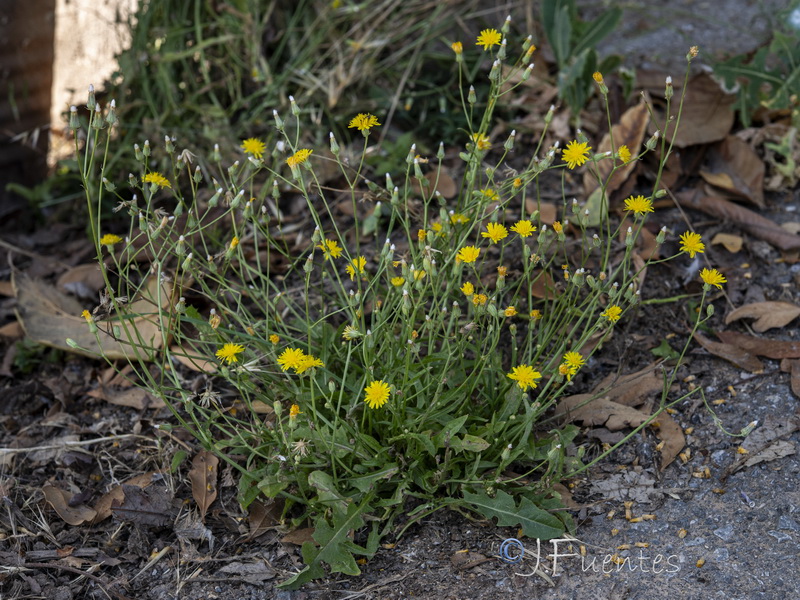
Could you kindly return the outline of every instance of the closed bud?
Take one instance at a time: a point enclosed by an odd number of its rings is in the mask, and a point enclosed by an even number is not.
[[[149,140],[145,140],[142,151],[144,156],[145,157],[149,157],[151,152]]]
[[[634,241],[634,237],[632,233],[632,228],[628,227],[626,232],[625,243],[626,247],[630,247],[633,245]]]
[[[90,84],[88,88],[88,94],[87,107],[90,111],[94,111],[97,105],[94,86]]]
[[[245,190],[240,190],[238,194],[234,197],[229,206],[233,209],[237,208],[241,202],[243,198]]]
[[[109,105],[108,112],[106,116],[106,122],[111,128],[118,122],[118,118],[116,112],[116,105],[115,100],[112,99]]]
[[[653,151],[657,144],[660,134],[658,130],[646,141],[645,146],[648,150]]]
[[[507,35],[510,29],[511,19],[512,21],[511,15],[508,15],[505,20],[503,26],[501,27],[501,31],[505,37]]]
[[[393,181],[391,177],[390,173],[387,172],[385,176],[386,182],[386,189],[387,191],[391,191],[394,187]]]
[[[165,136],[165,147],[168,154],[170,154],[174,153],[175,149],[173,141],[169,136]]]
[[[209,207],[216,207],[218,204],[219,199],[223,192],[223,188],[218,188],[212,197],[209,199],[208,204]]]
[[[526,81],[530,78],[532,71],[534,67],[534,63],[530,63],[525,69],[523,72],[522,77],[522,81]]]
[[[507,39],[504,37],[501,43],[500,48],[497,55],[498,56],[498,60],[505,60],[507,52]]]
[[[445,156],[445,152],[443,142],[440,142],[439,145],[436,156],[439,160],[443,160]]]
[[[105,123],[102,117],[101,110],[99,104],[96,104],[94,111],[94,116],[91,120],[91,126],[96,129],[102,129],[105,127]]]
[[[110,181],[105,177],[103,177],[102,180],[103,185],[106,190],[113,193],[116,189],[116,185]]]
[[[474,86],[471,85],[469,89],[468,96],[468,102],[470,105],[474,105],[476,103],[477,99],[475,90]]]
[[[339,146],[332,131],[331,133],[330,131],[329,136],[330,148],[333,155],[338,156],[340,150]]]
[[[278,113],[278,111],[273,109],[273,115],[275,123],[277,130],[282,132],[284,128],[284,122],[281,118]]]
[[[406,159],[407,164],[412,164],[414,161],[416,157],[417,152],[416,151],[416,145],[412,144],[408,153]]]
[[[182,270],[186,271],[190,270],[193,257],[193,253],[189,253],[184,260],[182,264]]]
[[[300,114],[300,110],[293,96],[289,95],[291,113],[296,117]]]
[[[498,59],[494,61],[494,62],[490,71],[489,78],[492,81],[499,81],[501,73],[501,61]]]
[[[708,306],[707,304],[706,311],[707,317],[712,317],[715,311],[714,306],[713,304],[709,304]],[[710,289],[710,284],[704,284],[704,287],[709,287]]]
[[[516,134],[516,130],[512,130],[508,138],[504,144],[504,149],[508,151],[509,151],[513,150],[515,139]]]
[[[201,183],[203,178],[202,172],[200,166],[196,166],[195,171],[193,175],[193,179],[195,183]]]
[[[674,93],[671,76],[666,76],[665,95],[665,99],[670,100]]]
[[[220,151],[219,144],[215,143],[211,158],[213,162],[217,162],[221,161],[221,155]]]

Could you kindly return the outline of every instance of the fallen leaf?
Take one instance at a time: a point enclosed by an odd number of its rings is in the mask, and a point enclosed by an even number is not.
[[[96,514],[95,510],[81,504],[77,506],[70,506],[69,502],[73,495],[71,493],[48,484],[43,487],[42,491],[46,501],[50,504],[62,520],[70,525],[75,526],[81,525],[90,522],[95,518]]]
[[[273,499],[267,505],[258,500],[253,501],[248,508],[249,512],[248,517],[249,533],[246,539],[251,540],[256,538],[279,524],[283,508],[283,502]]]
[[[192,495],[198,506],[201,521],[204,521],[207,510],[217,497],[217,480],[219,459],[210,452],[203,450],[196,455],[192,462],[192,468],[188,474],[192,488]]]
[[[706,144],[723,140],[729,133],[734,122],[734,114],[733,105],[737,97],[724,92],[716,81],[708,73],[700,73],[689,80],[684,101],[679,103],[674,97],[671,104],[670,121],[666,135],[669,141],[674,134],[674,145],[680,148],[698,144]],[[649,91],[654,100],[663,98],[665,87],[665,75],[659,72],[639,70],[637,74],[637,84]],[[655,123],[665,123],[665,107],[662,102],[654,102]],[[680,125],[675,135],[678,107],[682,106]],[[651,122],[649,130],[652,134],[655,130],[655,124]],[[676,97],[680,92],[676,89]]]
[[[151,486],[145,489],[134,485],[123,484],[122,488],[124,495],[124,501],[113,500],[111,508],[112,512],[119,520],[129,521],[141,526],[160,527],[168,525],[173,521],[175,514],[171,502],[171,497],[164,486]]]
[[[722,233],[717,233],[711,241],[711,245],[723,245],[728,252],[732,253],[736,253],[740,251],[743,245],[743,238],[737,235]]]
[[[93,508],[97,513],[91,524],[96,524],[111,516],[112,512],[112,505],[116,499],[121,504],[124,500],[124,493],[122,487],[122,483],[114,486],[96,502]],[[143,488],[152,484],[155,477],[160,476],[159,472],[148,472],[134,477],[124,482],[124,484]]]
[[[532,296],[538,299],[551,299],[558,295],[558,291],[555,287],[555,282],[548,272],[542,272],[534,281],[531,285],[531,292]]]
[[[439,192],[444,198],[449,199],[454,198],[458,191],[457,185],[444,166],[438,171],[430,171],[423,176],[429,183],[424,192],[426,195],[430,195],[434,190]],[[417,195],[422,193],[419,183],[417,179],[412,179],[412,188]]]
[[[15,273],[13,278],[17,299],[17,316],[28,337],[41,344],[94,358],[101,356],[114,360],[119,359],[137,360],[131,348],[133,343],[138,346],[143,344],[159,348],[162,342],[162,337],[157,320],[152,316],[156,305],[153,300],[159,295],[155,279],[145,292],[145,297],[137,300],[128,307],[129,313],[142,315],[126,322],[126,326],[122,328],[118,320],[98,321],[98,334],[91,333],[84,319],[80,316],[84,307],[46,282],[37,280]],[[160,296],[164,308],[169,307],[171,294],[167,284],[163,282]],[[120,338],[116,340],[109,332],[115,325],[119,328]],[[78,349],[65,342],[68,337],[77,343]],[[148,353],[138,349],[138,355],[146,357]]]
[[[662,363],[654,363],[637,372],[620,376],[615,373],[608,374],[594,389],[594,394],[601,394],[617,403],[629,406],[637,406],[644,403],[649,396],[663,389],[664,382],[661,371],[658,367]]]
[[[200,355],[193,351],[187,351],[179,346],[174,345],[170,349],[171,356],[184,366],[196,372],[213,373],[217,371],[218,364],[207,357]]]
[[[596,398],[592,400],[592,394],[580,394],[561,399],[555,410],[555,418],[563,418],[568,422],[578,422],[585,426],[603,426],[612,431],[630,427],[637,427],[647,421],[649,415],[632,407],[617,403],[605,398]]]
[[[276,578],[277,572],[262,560],[255,562],[233,562],[223,566],[217,571],[216,575],[228,580],[233,579],[240,580],[255,586],[262,585],[266,581]]]
[[[8,339],[13,340],[21,338],[24,336],[24,331],[22,327],[18,321],[14,321],[0,327],[0,336]]]
[[[676,194],[681,206],[701,211],[725,221],[732,221],[753,235],[765,241],[782,250],[795,250],[800,249],[800,236],[790,233],[772,221],[754,212],[717,196],[701,196],[693,192]]]
[[[312,537],[315,530],[312,526],[307,528],[302,528],[291,531],[282,537],[280,541],[283,543],[288,543],[301,546],[306,542],[310,542],[318,546],[318,542]]]
[[[745,466],[752,466],[759,463],[771,461],[776,459],[795,454],[796,450],[794,442],[787,440],[780,440],[775,442],[760,452],[749,457],[745,462]]]
[[[763,363],[750,352],[732,344],[715,342],[696,332],[693,338],[705,349],[709,352],[732,363],[733,364],[750,372],[754,373],[763,371]]]
[[[86,393],[88,396],[103,400],[111,404],[129,407],[142,411],[150,408],[157,409],[163,408],[167,405],[161,398],[157,398],[141,388],[130,388],[122,390],[117,390],[105,386],[101,386]]]
[[[555,204],[548,202],[541,202],[537,204],[536,198],[528,197],[526,200],[526,211],[530,214],[539,209],[540,213],[540,219],[543,224],[547,224],[549,226],[557,220],[557,208]]]
[[[727,315],[725,319],[725,324],[729,324],[734,321],[743,318],[753,318],[757,319],[752,326],[754,331],[761,333],[769,329],[784,327],[800,315],[800,307],[791,303],[767,301],[749,304],[736,309]]]
[[[60,290],[71,294],[82,299],[95,300],[98,296],[98,292],[105,287],[105,282],[98,263],[83,264],[75,266],[64,272],[57,280],[57,285]]]
[[[596,153],[611,152],[611,137],[613,136],[615,150],[622,145],[626,145],[634,157],[640,153],[649,120],[649,113],[646,103],[642,101],[622,114],[619,122],[611,127],[611,135],[606,133],[597,147]],[[622,166],[621,161],[608,159],[598,162],[599,180],[596,174],[585,171],[583,183],[587,198],[599,185],[599,181],[606,181],[606,194],[610,197],[613,192],[619,189],[639,163],[633,160]],[[615,164],[619,167],[608,181],[607,180]],[[591,211],[589,217],[593,217]]]
[[[662,493],[654,488],[655,480],[642,470],[629,469],[622,473],[614,474],[598,481],[591,482],[590,494],[600,494],[607,500],[625,501],[630,500],[642,504],[650,502],[653,496],[659,497]]]
[[[719,144],[712,147],[708,154],[709,170],[700,170],[701,177],[710,184],[734,195],[748,200],[760,208],[764,208],[763,188],[764,184],[765,167],[763,162],[748,143],[736,136],[729,135]]]
[[[659,470],[663,471],[668,465],[672,463],[685,446],[686,442],[685,436],[682,429],[669,413],[663,411],[655,418],[658,425],[654,430],[657,437],[665,443],[661,450],[661,458]]]
[[[451,564],[455,570],[460,571],[466,570],[477,566],[484,563],[489,559],[485,555],[467,550],[463,551],[457,551],[451,555]]]
[[[800,358],[800,342],[795,342],[776,340],[769,340],[729,331],[717,332],[717,336],[726,343],[741,349],[751,354],[765,357],[773,359],[796,358]]]

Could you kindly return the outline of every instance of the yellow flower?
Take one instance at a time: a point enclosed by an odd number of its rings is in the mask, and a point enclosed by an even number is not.
[[[443,227],[441,223],[440,222],[436,222],[431,225],[431,229],[436,233],[440,233],[442,231]]]
[[[476,306],[480,306],[484,305],[488,301],[488,297],[486,295],[482,294],[474,294],[472,298],[473,304]]]
[[[602,73],[598,72],[594,72],[592,76],[595,82],[599,84],[602,84],[604,80],[603,77]]]
[[[333,240],[329,240],[325,239],[322,243],[319,244],[315,247],[323,251],[324,259],[327,260],[330,258],[337,259],[341,256],[343,252],[343,248],[340,247],[337,241]]]
[[[450,218],[451,224],[465,224],[469,222],[469,219],[464,215],[460,213],[451,213]]]
[[[569,169],[573,169],[584,164],[588,159],[588,155],[591,149],[586,142],[578,143],[575,139],[567,144],[566,148],[562,152],[562,159],[566,162]]]
[[[561,234],[563,231],[563,227],[560,221],[554,221],[552,225],[553,230],[558,234]]]
[[[495,29],[486,29],[481,31],[481,32],[477,39],[476,45],[483,45],[484,52],[494,45],[499,45],[502,39],[502,34]]]
[[[461,42],[459,41],[458,41],[451,44],[451,47],[455,54],[458,55],[462,54],[463,50],[463,46]]]
[[[123,240],[120,236],[113,234],[105,234],[100,238],[99,243],[106,246],[112,246],[123,241]]]
[[[256,138],[249,138],[245,140],[244,139],[240,147],[247,154],[249,154],[257,158],[261,159],[266,148],[265,143],[260,140]]]
[[[474,294],[474,287],[472,283],[470,282],[465,282],[461,288],[459,289],[468,297]]]
[[[517,311],[515,307],[510,305],[504,311],[504,315],[507,317],[512,317],[516,315],[517,315]]]
[[[269,340],[273,345],[277,345],[280,341],[280,337],[276,334],[272,334],[269,336]]]
[[[313,150],[307,149],[300,149],[285,161],[291,167],[295,167],[307,161]]]
[[[171,188],[171,184],[164,176],[157,172],[151,172],[146,175],[143,179],[143,183],[151,183],[156,185],[162,188]]]
[[[368,113],[360,113],[351,120],[348,126],[350,128],[356,128],[360,131],[368,130],[373,127],[382,125],[378,121],[377,117]]]
[[[691,258],[694,258],[695,254],[704,252],[704,244],[702,243],[700,234],[692,232],[686,232],[680,236],[681,242],[680,250],[683,252],[687,252]]]
[[[490,138],[484,134],[477,133],[470,135],[477,149],[482,151],[487,150],[491,148]]]
[[[298,364],[294,367],[297,374],[301,374],[310,368],[315,367],[321,367],[325,365],[321,360],[310,355],[303,354],[303,357],[300,359]]]
[[[531,319],[536,320],[540,320],[543,316],[540,310],[538,309],[534,309],[530,311],[529,315]]]
[[[600,316],[606,317],[609,321],[613,322],[617,322],[620,318],[622,310],[620,306],[614,305],[610,305]]]
[[[494,190],[490,188],[487,188],[483,190],[482,189],[481,193],[485,200],[490,201],[499,201],[499,194]]]
[[[234,236],[231,241],[229,247],[230,251],[234,249],[238,246],[240,241],[238,237]]]
[[[237,362],[238,358],[237,355],[244,351],[244,347],[238,344],[226,343],[223,347],[216,352],[216,355],[220,360],[229,364]]]
[[[642,215],[648,212],[653,212],[652,201],[639,194],[638,196],[631,196],[624,201],[626,211],[633,211],[638,215]]]
[[[360,331],[351,325],[347,325],[344,329],[342,335],[343,339],[349,341],[359,338],[362,335]]]
[[[504,225],[495,223],[488,223],[487,226],[487,231],[481,234],[482,237],[491,239],[493,243],[496,243],[508,236],[508,231]]]
[[[84,310],[81,314],[81,316],[85,319],[87,323],[91,323],[93,321],[93,317],[92,316],[88,310]]]
[[[500,266],[497,267],[498,276],[501,277],[506,277],[508,270],[506,266]]]
[[[456,257],[456,261],[459,262],[472,263],[476,261],[480,253],[480,249],[473,246],[465,246],[459,250]]]
[[[400,276],[396,276],[398,277],[393,277],[390,281],[393,286],[397,287],[401,286],[405,283],[405,279]]]
[[[368,405],[370,409],[374,409],[381,408],[388,400],[390,393],[390,386],[382,380],[376,380],[367,385],[364,391],[365,393],[365,401]]]
[[[294,419],[301,413],[299,405],[295,404],[292,404],[290,408],[289,414],[289,418],[293,420]]]
[[[300,365],[305,355],[302,350],[295,348],[286,348],[278,358],[277,361],[283,371],[287,371],[290,367],[296,369],[298,365]]]
[[[518,177],[514,179],[512,183],[513,187],[518,189],[518,188],[522,187],[523,183],[523,180]]]
[[[563,358],[564,362],[571,367],[579,368],[585,364],[585,360],[579,352],[571,351],[565,354]]]
[[[356,272],[360,274],[364,274],[364,269],[366,262],[366,257],[360,256],[351,261],[352,265],[347,265],[345,269],[350,277],[351,281],[354,279]]]
[[[523,364],[513,368],[511,373],[507,374],[507,377],[517,382],[517,385],[525,392],[528,388],[535,389],[537,386],[537,381],[543,376],[539,372],[534,370],[531,366]]]
[[[704,284],[716,286],[717,288],[722,289],[722,284],[727,282],[726,278],[718,271],[715,269],[709,269],[705,268],[701,270],[700,276]]]
[[[631,153],[629,149],[626,145],[621,145],[618,149],[618,154],[620,159],[624,164],[629,162],[631,159]]]
[[[413,274],[414,281],[420,281],[420,280],[425,278],[426,276],[426,271],[422,270],[415,270],[414,269]]]
[[[533,226],[530,220],[520,220],[511,227],[511,231],[513,231],[523,238],[529,237],[534,232],[537,230],[536,226]]]

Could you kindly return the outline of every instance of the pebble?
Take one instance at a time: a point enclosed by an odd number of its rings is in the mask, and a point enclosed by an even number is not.
[[[773,537],[780,542],[785,541],[789,541],[792,539],[790,535],[776,530],[771,530],[767,533]]]
[[[800,524],[796,521],[788,516],[782,515],[779,519],[778,525],[778,529],[786,529],[798,532],[800,532]]]
[[[724,541],[727,542],[731,541],[734,538],[736,531],[733,525],[728,525],[713,531],[714,535],[715,535]]]
[[[712,557],[715,562],[723,562],[729,560],[729,552],[727,548],[718,548],[713,552]]]
[[[688,547],[697,546],[705,543],[705,538],[701,537],[698,537],[686,542],[685,545]]]

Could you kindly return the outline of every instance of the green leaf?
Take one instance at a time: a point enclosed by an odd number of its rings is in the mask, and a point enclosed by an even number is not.
[[[622,10],[616,7],[609,10],[604,11],[597,19],[586,25],[575,45],[573,50],[573,54],[579,54],[585,50],[595,48],[600,41],[614,31],[620,21],[622,14]]]
[[[310,542],[305,542],[302,547],[302,556],[307,567],[277,586],[286,589],[295,589],[312,580],[326,576],[322,565],[323,561],[328,564],[332,573],[343,573],[347,575],[360,575],[360,570],[352,554],[371,556],[370,551],[353,543],[349,538],[349,532],[363,528],[364,522],[361,516],[369,506],[366,499],[360,506],[352,503],[344,510],[334,506],[332,527],[323,516],[319,516],[315,522],[314,538],[319,544],[319,548]]]
[[[434,438],[434,443],[437,448],[444,448],[446,444],[450,443],[451,439],[459,432],[470,415],[468,413],[448,422],[444,427]]]
[[[316,489],[319,502],[328,505],[332,505],[344,510],[348,503],[348,499],[341,494],[336,485],[331,475],[322,471],[314,471],[308,475],[308,484]]]
[[[516,505],[513,497],[502,490],[498,490],[494,498],[490,497],[484,492],[472,493],[465,490],[462,495],[471,509],[488,518],[497,518],[497,526],[517,526],[522,528],[524,534],[529,537],[547,540],[561,536],[565,530],[564,523],[555,516],[537,507],[529,498],[521,496],[519,506]]]
[[[370,491],[379,480],[390,479],[399,471],[399,467],[395,463],[390,463],[380,470],[358,477],[351,478],[349,482],[351,485],[363,493]]]
[[[656,356],[668,359],[676,359],[680,357],[680,353],[674,350],[670,345],[666,339],[662,339],[661,344],[657,347],[650,350],[651,353]]]
[[[451,438],[450,444],[454,451],[457,453],[464,451],[479,453],[489,448],[490,444],[485,440],[479,437],[469,434],[465,434],[462,438],[456,437]]]

